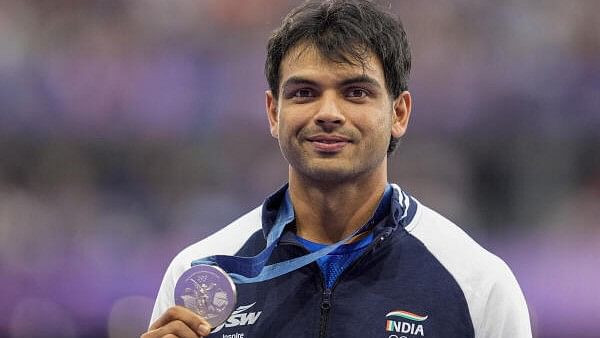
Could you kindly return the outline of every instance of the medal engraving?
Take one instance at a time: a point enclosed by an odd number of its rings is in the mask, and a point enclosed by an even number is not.
[[[185,272],[178,280],[175,289],[175,303],[185,307],[193,311],[207,320],[213,328],[217,327],[228,319],[235,307],[236,301],[236,288],[234,283],[224,270],[218,267],[209,265],[196,265]]]

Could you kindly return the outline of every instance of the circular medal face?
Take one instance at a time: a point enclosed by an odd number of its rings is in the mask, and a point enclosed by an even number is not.
[[[183,274],[176,283],[175,292],[175,303],[191,310],[203,317],[209,322],[212,328],[219,326],[227,320],[235,308],[236,300],[236,288],[234,283],[224,270],[216,266],[206,265],[197,265],[192,267]]]

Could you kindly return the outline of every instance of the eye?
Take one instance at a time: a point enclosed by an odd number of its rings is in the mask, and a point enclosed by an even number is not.
[[[306,88],[302,88],[304,89],[300,89],[295,92],[294,93],[294,97],[304,98],[309,97],[313,97],[315,96],[313,90]]]
[[[364,98],[368,96],[369,94],[370,93],[366,90],[361,88],[351,88],[346,92],[346,96],[352,98]]]

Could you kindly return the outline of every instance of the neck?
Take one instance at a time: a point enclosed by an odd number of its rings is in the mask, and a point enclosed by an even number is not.
[[[371,174],[370,176],[348,182],[329,184],[313,181],[297,174],[290,167],[290,178],[289,191],[296,217],[297,234],[301,237],[317,243],[334,243],[348,236],[365,224],[370,218],[377,207],[380,200],[383,195],[387,181],[387,168],[383,165],[383,169]]]

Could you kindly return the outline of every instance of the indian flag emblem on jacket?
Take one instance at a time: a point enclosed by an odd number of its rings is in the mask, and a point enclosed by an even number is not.
[[[427,315],[423,316],[408,311],[402,310],[394,310],[396,311],[389,312],[386,316],[386,331],[391,332],[395,332],[424,336],[424,332],[423,325],[418,323],[425,321],[428,317]]]

